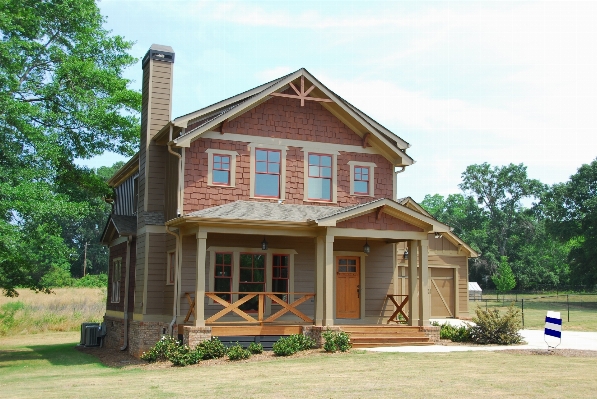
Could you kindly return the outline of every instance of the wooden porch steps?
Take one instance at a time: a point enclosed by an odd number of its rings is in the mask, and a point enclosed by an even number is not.
[[[419,327],[405,326],[339,326],[342,330],[350,334],[350,338],[354,348],[388,347],[401,346],[409,346],[434,345]]]

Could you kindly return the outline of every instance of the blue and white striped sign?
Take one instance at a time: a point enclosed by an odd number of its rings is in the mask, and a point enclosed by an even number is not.
[[[546,336],[550,336],[562,339],[561,338],[562,320],[559,312],[548,311],[545,320],[545,328],[544,333]]]

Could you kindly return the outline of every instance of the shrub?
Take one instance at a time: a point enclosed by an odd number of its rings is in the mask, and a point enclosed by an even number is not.
[[[253,354],[261,354],[263,351],[263,347],[261,343],[257,343],[253,342],[248,346],[248,350]]]
[[[220,358],[226,355],[227,350],[224,344],[216,337],[212,337],[211,339],[202,342],[197,346],[198,350],[202,353],[202,359],[204,360],[215,359]]]
[[[514,306],[510,306],[505,314],[502,317],[498,309],[494,309],[484,310],[480,308],[476,308],[476,317],[473,317],[473,322],[477,325],[470,327],[470,335],[473,342],[480,344],[491,344],[508,345],[522,343],[522,337],[518,332],[521,322],[519,309],[515,308]]]
[[[233,361],[247,359],[251,356],[251,352],[247,349],[244,349],[237,341],[236,345],[232,346],[233,347],[228,348],[228,356],[229,360]]]
[[[108,283],[108,275],[104,273],[96,275],[88,274],[82,278],[73,280],[73,286],[76,287],[99,288],[107,287]]]
[[[170,360],[173,354],[178,351],[180,345],[178,341],[174,338],[170,336],[164,336],[148,351],[142,353],[141,358],[146,361],[151,362]]]
[[[316,345],[315,341],[311,338],[305,335],[301,334],[297,334],[286,337],[281,337],[273,346],[273,352],[278,356],[288,356],[300,351],[311,349]]]
[[[468,326],[464,325],[456,327],[451,325],[447,323],[441,324],[440,333],[440,339],[448,339],[454,342],[471,342],[470,329]]]
[[[349,350],[352,346],[350,341],[350,337],[348,333],[340,331],[336,332],[336,331],[326,330],[322,334],[325,340],[324,347],[325,352],[334,352],[338,351],[345,352]]]
[[[186,345],[178,345],[177,349],[170,352],[168,358],[173,364],[173,365],[182,367],[193,364],[197,364],[201,360],[203,355],[200,349],[192,349]]]

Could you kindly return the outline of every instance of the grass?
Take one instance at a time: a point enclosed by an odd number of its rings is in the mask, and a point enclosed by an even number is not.
[[[367,398],[385,397],[432,398],[438,397],[485,398],[521,397],[530,398],[584,398],[593,396],[597,384],[592,376],[597,375],[597,363],[594,358],[576,358],[553,356],[529,356],[496,352],[418,353],[377,353],[354,351],[348,354],[282,358],[250,363],[228,363],[206,367],[199,366],[158,368],[134,366],[119,369],[104,367],[92,356],[81,353],[74,348],[79,336],[74,332],[41,334],[34,336],[0,338],[0,390],[3,398],[68,398],[75,397],[104,398],[109,396],[158,398],[195,397],[236,398],[288,398],[292,397]]]
[[[495,302],[496,296],[483,298],[491,300],[487,302],[469,301],[469,312],[472,317],[477,306],[492,308],[497,308],[504,312],[510,304],[514,304],[517,308],[521,309],[522,305],[522,299],[524,299],[524,329],[542,329],[545,325],[545,317],[548,310],[560,312],[562,317],[564,330],[579,331],[597,331],[597,295],[578,295],[570,294],[567,298],[566,294],[557,296],[553,295],[519,295],[515,297],[507,295],[504,301],[500,295],[500,302]],[[569,321],[568,320],[568,305],[570,306]]]
[[[36,293],[29,290],[19,290],[19,297],[11,298],[0,296],[0,337],[21,334],[32,334],[50,331],[79,331],[81,322],[97,322],[102,320],[105,312],[106,294],[106,289],[94,288],[63,288],[55,289],[53,294]]]

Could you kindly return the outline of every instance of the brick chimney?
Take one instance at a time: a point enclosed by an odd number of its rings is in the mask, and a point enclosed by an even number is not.
[[[148,224],[157,225],[164,225],[164,183],[165,177],[164,168],[167,151],[165,147],[152,143],[151,139],[171,120],[174,51],[170,46],[153,44],[144,57],[142,63],[143,74],[142,97],[139,180],[138,229]]]

